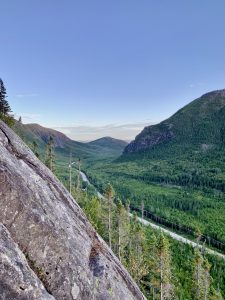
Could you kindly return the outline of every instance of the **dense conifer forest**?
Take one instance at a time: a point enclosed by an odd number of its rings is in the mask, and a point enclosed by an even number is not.
[[[95,189],[91,186],[86,186],[84,183],[83,189],[77,190],[74,186],[73,194],[98,232],[107,242],[141,288],[148,299],[199,299],[223,299],[225,292],[225,261],[214,255],[209,255],[204,249],[199,249],[175,240],[158,230],[143,225],[138,221],[136,213],[129,215],[130,209],[129,202],[124,206],[111,185],[107,184],[104,194],[104,198],[99,198],[95,195]]]

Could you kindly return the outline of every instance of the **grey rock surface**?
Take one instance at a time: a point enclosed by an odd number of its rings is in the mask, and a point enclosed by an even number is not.
[[[30,268],[24,255],[12,239],[11,240],[10,234],[6,228],[0,223],[0,299],[5,300],[16,299],[27,300],[31,299],[36,300],[54,300],[55,298],[48,294],[42,283],[36,275]]]
[[[164,143],[168,142],[173,139],[175,135],[171,128],[173,127],[172,124],[168,124],[165,122],[163,122],[156,126],[154,125],[145,127],[142,132],[138,135],[136,137],[131,143],[126,146],[124,150],[124,154],[129,153],[133,153],[150,149],[156,145],[161,144],[159,143]]]
[[[56,300],[70,300],[81,299],[86,300],[97,299],[101,300],[112,299],[146,299],[128,273],[102,239],[98,235],[89,223],[82,211],[70,194],[48,169],[37,159],[29,149],[4,123],[0,121],[0,221],[7,229],[14,242],[25,255],[27,263],[40,280],[45,288]],[[13,296],[6,299],[27,299]],[[44,297],[39,299],[49,299]]]

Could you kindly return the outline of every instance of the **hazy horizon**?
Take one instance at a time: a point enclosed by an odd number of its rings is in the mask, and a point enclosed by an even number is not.
[[[103,126],[94,126],[60,127],[54,127],[53,129],[57,130],[65,134],[69,137],[74,140],[85,142],[87,142],[95,140],[104,137],[111,137],[116,139],[120,139],[128,142],[134,139],[138,133],[140,133],[145,126],[153,125],[150,123],[136,123],[134,124],[110,124]]]

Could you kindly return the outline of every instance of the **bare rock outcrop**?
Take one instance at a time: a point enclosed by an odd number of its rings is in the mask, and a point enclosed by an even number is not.
[[[225,138],[224,118],[225,112],[225,89],[210,92],[191,102],[179,110],[173,115],[167,119],[155,125],[151,125],[144,128],[125,148],[123,152],[123,155],[141,152],[151,152],[152,149],[156,149],[160,144],[162,147],[160,147],[162,151],[160,155],[162,156],[164,146],[168,145],[168,144],[178,146],[183,153],[187,145],[197,145],[201,147],[202,144],[209,144],[213,145],[224,144]]]
[[[0,228],[11,244],[11,258],[14,264],[18,260],[17,271],[26,273],[31,282],[39,291],[39,298],[26,298],[26,288],[15,295],[13,290],[7,299],[48,299],[69,300],[81,299],[86,300],[97,299],[101,300],[112,299],[134,299],[141,300],[145,298],[131,277],[105,243],[94,230],[78,205],[68,192],[49,170],[43,165],[14,133],[0,120],[0,222],[5,226]],[[21,283],[12,277],[8,288],[10,293],[12,286],[18,287]],[[4,282],[4,270],[1,270],[0,287]],[[0,241],[2,250],[4,242]],[[22,279],[27,281],[26,276]],[[4,299],[1,295],[0,299]]]
[[[136,153],[136,152],[148,150],[159,144],[166,143],[170,141],[175,137],[174,133],[171,128],[172,128],[172,124],[167,124],[166,122],[162,122],[162,123],[145,127],[142,132],[138,135],[136,137],[131,143],[126,146],[124,150],[124,154],[132,153]]]
[[[29,266],[26,259],[24,255],[19,248],[11,238],[10,234],[6,228],[0,223],[0,299],[8,299],[39,300],[43,299],[48,300],[54,300],[55,298],[48,293],[39,279]]]

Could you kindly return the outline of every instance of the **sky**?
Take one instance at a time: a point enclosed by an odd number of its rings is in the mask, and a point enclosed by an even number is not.
[[[79,140],[90,140],[106,135],[131,140],[145,126],[159,122],[168,117],[186,104],[207,92],[225,87],[225,0],[219,0],[105,0],[0,0],[1,17],[0,22],[1,33],[0,50],[0,76],[6,85],[9,103],[16,116],[21,115],[24,123],[38,123],[44,126],[58,129],[68,134],[71,138]]]

